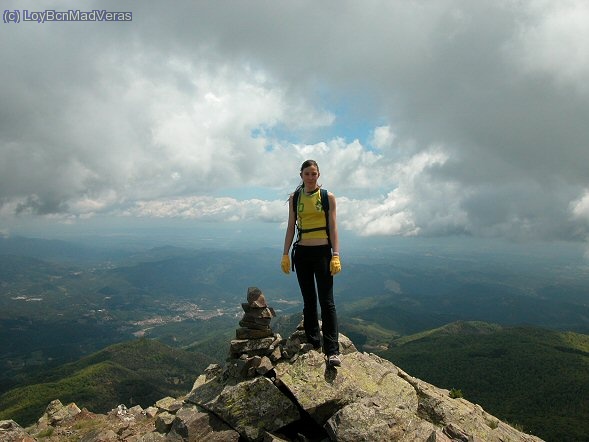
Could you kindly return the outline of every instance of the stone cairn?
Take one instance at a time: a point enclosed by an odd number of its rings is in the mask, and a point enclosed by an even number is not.
[[[302,322],[297,328],[294,334],[287,339],[282,339],[279,333],[274,333],[270,327],[271,319],[276,316],[275,311],[268,306],[264,295],[258,287],[249,287],[247,293],[247,303],[242,303],[243,317],[239,323],[240,328],[236,329],[236,339],[230,341],[230,355],[227,368],[227,375],[238,378],[250,378],[260,375],[265,375],[273,369],[276,362],[281,359],[295,360],[300,352],[309,350],[313,347],[306,343]]]

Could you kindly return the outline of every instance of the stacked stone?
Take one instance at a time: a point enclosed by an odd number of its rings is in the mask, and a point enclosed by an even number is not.
[[[273,363],[282,357],[281,345],[282,337],[278,334],[274,334],[270,326],[271,320],[275,315],[274,310],[267,305],[265,297],[261,290],[256,287],[249,287],[247,293],[247,303],[243,303],[244,316],[239,323],[240,327],[236,331],[236,339],[231,341],[230,348],[230,368],[232,376],[247,378],[265,374],[273,369]]]
[[[299,354],[306,353],[314,349],[312,344],[308,343],[304,329],[304,323],[302,319],[296,329],[283,344],[282,349],[282,357],[285,359],[289,359],[292,363],[298,358]],[[323,322],[319,321],[320,328]]]
[[[259,339],[269,337],[273,335],[270,325],[272,317],[275,317],[275,312],[267,305],[265,297],[261,290],[256,287],[249,287],[247,294],[247,303],[242,303],[242,308],[245,312],[243,317],[239,324],[242,327],[236,330],[236,339]]]

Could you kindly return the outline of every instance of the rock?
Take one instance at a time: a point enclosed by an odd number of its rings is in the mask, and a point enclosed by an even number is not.
[[[247,297],[248,305],[263,308],[267,307],[266,301],[264,295],[260,289],[256,287],[249,287],[247,293]]]
[[[358,351],[357,349],[351,340],[346,336],[340,333],[338,338],[339,344],[340,353],[344,355],[356,352]]]
[[[282,357],[282,351],[280,347],[281,337],[273,333],[270,327],[271,318],[275,316],[275,311],[267,305],[264,295],[257,287],[248,287],[247,303],[241,303],[244,314],[243,318],[239,321],[240,328],[236,329],[236,338],[230,342],[230,360],[224,371],[224,376],[246,379],[265,374],[272,370],[274,363]],[[193,389],[207,381],[199,377],[195,383]],[[262,357],[266,359],[261,365]]]
[[[268,337],[260,339],[238,340],[232,340],[230,344],[230,351],[232,355],[238,355],[245,354],[248,356],[264,355],[271,352],[270,347],[274,341],[274,337]]]
[[[150,432],[152,433],[147,433],[139,437],[136,442],[169,442],[171,441],[167,440],[166,436],[160,433],[156,432]]]
[[[148,418],[153,418],[157,415],[158,409],[157,407],[151,406],[144,410],[145,414]]]
[[[302,408],[318,423],[325,427],[332,440],[340,441],[385,440],[395,441],[434,440],[445,441],[444,436],[452,441],[521,442],[541,441],[541,439],[520,432],[487,413],[482,408],[463,399],[451,399],[447,391],[411,377],[393,364],[375,355],[356,352],[342,355],[342,365],[336,369],[326,367],[324,356],[314,351],[298,357],[294,363],[280,362],[275,365],[276,381],[283,384]]]
[[[223,367],[217,364],[210,364],[204,371],[204,373],[199,376],[195,381],[193,385],[193,391],[197,387],[203,384],[219,375],[223,372]]]
[[[326,428],[332,439],[340,442],[403,441],[425,441],[436,428],[433,424],[417,419],[412,419],[412,413],[406,410],[394,408],[378,399],[374,400],[366,398],[345,406],[337,412],[327,421]]]
[[[54,426],[61,421],[65,419],[71,418],[75,416],[80,413],[80,410],[75,403],[71,403],[66,406],[63,405],[60,400],[56,399],[47,406],[44,414],[38,421],[39,426],[47,425]]]
[[[274,368],[272,362],[268,357],[264,356],[260,359],[260,361],[256,369],[256,373],[260,375],[264,375]]]
[[[243,319],[239,321],[240,327],[253,329],[256,330],[265,331],[269,329],[270,322],[270,318],[258,318],[260,319],[252,320]]]
[[[265,432],[262,439],[263,442],[290,442],[287,440],[277,436],[276,435],[269,432]]]
[[[166,411],[170,413],[174,413],[178,411],[183,405],[183,401],[181,400],[170,397],[166,397],[159,400],[154,404],[158,409],[162,411]]]
[[[158,413],[155,423],[156,430],[160,433],[165,433],[169,432],[171,428],[174,421],[175,417],[174,415],[168,412],[164,411],[165,412]]]
[[[450,398],[448,390],[441,389],[411,376],[399,369],[399,376],[414,388],[419,400],[418,413],[429,421],[444,427],[444,433],[452,439],[458,440],[465,437],[470,441],[520,441],[529,442],[542,440],[534,436],[528,435],[519,431],[486,412],[479,406],[461,398],[454,399]]]
[[[275,347],[271,354],[268,356],[271,361],[274,362],[278,361],[282,356],[282,352],[280,347]]]
[[[441,430],[437,429],[429,436],[429,438],[425,441],[428,442],[453,442],[452,439],[448,438]]]
[[[217,376],[222,372],[223,368],[218,364],[210,364],[204,371],[205,377],[206,375],[206,380],[209,380]]]
[[[179,410],[174,421],[169,435],[176,434],[184,441],[193,442],[201,441],[222,442],[239,442],[240,434],[231,428],[213,414],[201,411],[195,406],[188,406]]]
[[[13,420],[2,420],[0,423],[0,440],[4,442],[33,442],[36,440],[32,437],[21,427]]]
[[[235,384],[230,383],[226,384],[217,379],[211,381],[199,387],[188,395],[187,401],[196,404],[217,415],[238,432],[249,440],[258,440],[262,435],[264,431],[273,431],[298,420],[300,416],[296,407],[270,380],[264,377],[257,377],[251,380],[245,380]]]
[[[252,305],[248,303],[242,303],[241,305],[244,312],[244,318],[256,319],[254,318],[266,318],[270,319],[275,316],[274,310],[269,307],[259,307],[255,305]]]
[[[280,363],[275,367],[276,375],[287,388],[292,392],[303,409],[309,413],[317,423],[322,425],[340,409],[349,404],[365,398],[395,398],[395,407],[417,409],[418,401],[414,390],[409,384],[399,377],[397,368],[391,363],[372,355],[368,355],[358,352],[342,356],[342,365],[338,370],[326,368],[325,357],[318,352],[312,351],[303,357],[298,358],[294,364]]]
[[[145,415],[145,411],[139,404],[128,409],[129,414],[133,415],[135,418]]]
[[[119,404],[116,409],[111,410],[110,415],[114,416],[122,421],[127,422],[134,420],[135,416],[131,413],[129,411],[125,405],[123,404]]]
[[[240,340],[247,339],[257,339],[269,337],[274,335],[271,328],[261,329],[252,329],[243,327],[239,327],[241,328],[236,329],[236,339]]]

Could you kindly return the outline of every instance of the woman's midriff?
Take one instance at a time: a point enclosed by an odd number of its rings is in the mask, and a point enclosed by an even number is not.
[[[302,246],[316,246],[327,245],[329,244],[328,239],[324,238],[310,238],[308,239],[301,239],[298,243]]]

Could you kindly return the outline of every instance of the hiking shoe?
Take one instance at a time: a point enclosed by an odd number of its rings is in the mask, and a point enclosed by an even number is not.
[[[332,355],[330,355],[327,360],[327,364],[332,367],[336,367],[341,366],[341,361],[338,356],[339,355],[334,354]]]

